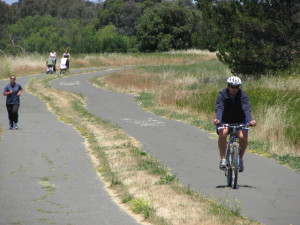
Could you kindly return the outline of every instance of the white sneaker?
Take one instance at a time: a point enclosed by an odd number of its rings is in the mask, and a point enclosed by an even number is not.
[[[222,170],[227,170],[226,161],[225,159],[221,159],[220,162],[219,169]]]
[[[14,123],[15,129],[18,129],[18,127],[17,123]]]

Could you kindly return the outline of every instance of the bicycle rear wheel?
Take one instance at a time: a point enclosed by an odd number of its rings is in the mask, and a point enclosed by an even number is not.
[[[239,155],[239,147],[238,143],[233,143],[232,147],[233,152],[232,157],[233,155],[232,168],[232,188],[235,189],[237,188],[238,174],[239,170],[238,165],[239,167],[238,163]]]

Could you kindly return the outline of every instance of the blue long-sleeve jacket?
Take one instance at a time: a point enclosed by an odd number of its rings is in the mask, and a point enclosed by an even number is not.
[[[248,122],[249,122],[253,120],[251,113],[251,106],[248,95],[240,89],[237,94],[234,100],[230,98],[228,88],[226,88],[221,91],[218,94],[215,106],[216,115],[216,119],[227,122],[228,123],[243,123],[246,118]]]

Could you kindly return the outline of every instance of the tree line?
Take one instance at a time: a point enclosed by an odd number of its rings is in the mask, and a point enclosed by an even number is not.
[[[108,0],[104,2],[94,3],[82,0],[21,0],[17,3],[8,5],[0,0],[0,54],[7,55],[15,55],[24,52],[37,52],[44,53],[53,50],[62,51],[66,49],[73,53],[132,52],[148,52],[178,50],[193,48],[217,51],[219,59],[230,66],[233,72],[238,73],[251,74],[264,73],[269,70],[285,69],[298,64],[300,56],[300,5],[299,0],[286,1],[282,0],[194,0],[174,0],[170,1],[154,0]]]

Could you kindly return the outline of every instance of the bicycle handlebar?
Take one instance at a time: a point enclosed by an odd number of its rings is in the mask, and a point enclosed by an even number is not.
[[[226,124],[221,124],[219,128],[218,126],[218,130],[220,129],[233,128],[237,128],[248,129],[246,130],[251,129],[248,127],[253,126],[249,123],[247,124],[233,123],[230,123]]]

